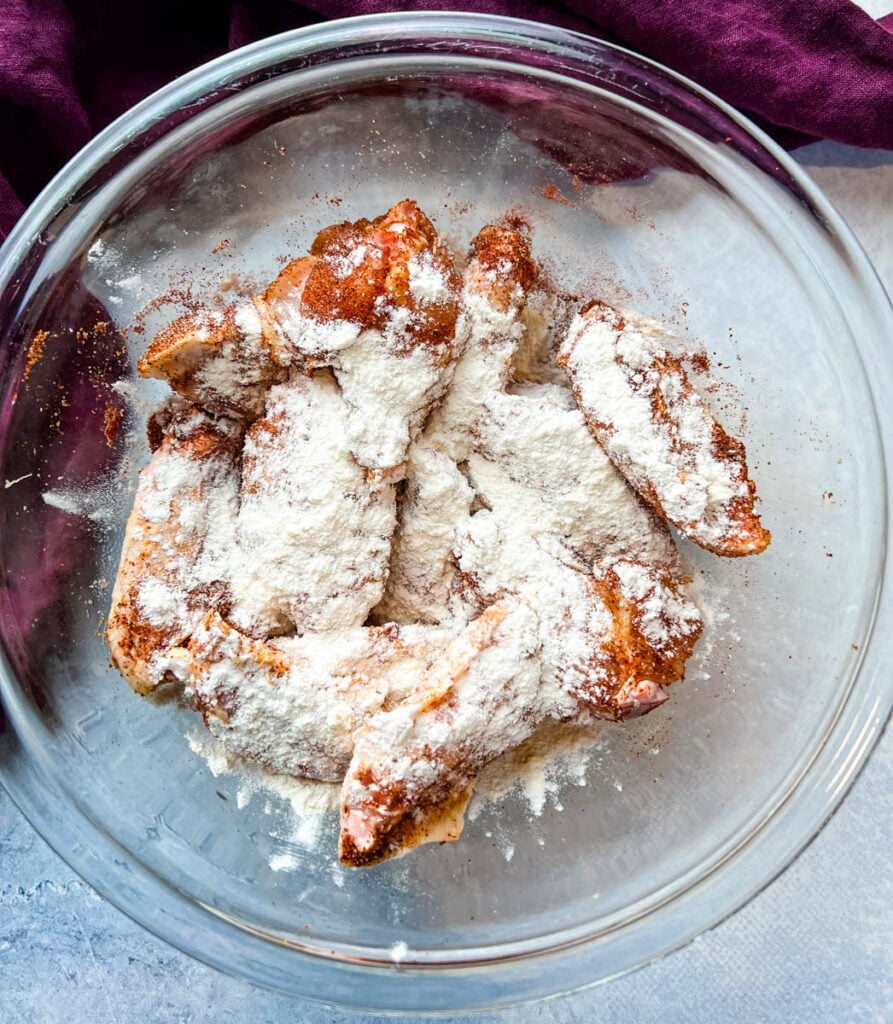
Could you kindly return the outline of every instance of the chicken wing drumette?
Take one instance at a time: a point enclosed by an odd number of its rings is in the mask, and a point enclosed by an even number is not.
[[[290,262],[262,294],[217,312],[202,311],[186,315],[158,335],[138,364],[141,375],[166,379],[175,390],[212,411],[254,419],[263,412],[265,389],[284,379],[289,368],[333,368],[348,411],[347,432],[350,453],[375,478],[399,480],[410,441],[420,430],[432,405],[442,397],[465,339],[455,331],[459,307],[459,278],[450,252],[414,201],[405,200],[374,221],[345,222],[322,230],[306,256]]]

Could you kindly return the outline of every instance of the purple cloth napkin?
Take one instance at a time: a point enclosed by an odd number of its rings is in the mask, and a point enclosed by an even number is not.
[[[27,204],[60,166],[109,121],[174,77],[224,51],[280,31],[331,18],[401,9],[441,9],[436,0],[418,0],[400,6],[380,0],[314,0],[300,5],[289,0],[134,0],[122,4],[101,0],[4,0],[0,15],[0,240],[6,235]],[[854,145],[893,149],[893,34],[893,14],[877,23],[848,0],[573,0],[560,4],[522,0],[459,0],[453,8],[541,20],[616,41],[681,71],[751,115],[789,144],[820,136]]]

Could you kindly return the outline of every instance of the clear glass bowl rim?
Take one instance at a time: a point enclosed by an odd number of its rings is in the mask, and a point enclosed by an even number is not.
[[[73,869],[128,916],[189,955],[246,980],[308,998],[384,1012],[452,1012],[506,1005],[583,987],[633,969],[680,946],[728,917],[777,877],[820,831],[854,782],[883,731],[893,700],[893,685],[884,670],[886,647],[893,647],[893,610],[889,596],[891,569],[885,543],[883,584],[878,596],[874,622],[856,680],[808,768],[771,815],[727,860],[675,899],[604,935],[582,939],[527,956],[463,960],[438,965],[384,964],[323,957],[313,951],[279,946],[222,918],[211,908],[193,904],[159,877],[128,861],[127,852],[86,817],[71,823],[57,813],[52,781],[30,772],[21,739],[13,737],[10,754],[0,765],[0,780],[30,822]],[[893,335],[893,311],[871,264],[836,211],[793,160],[764,133],[726,103],[684,77],[629,50],[573,32],[519,19],[449,12],[374,15],[329,22],[281,34],[224,55],[177,79],[131,109],[97,136],[57,174],[30,206],[0,249],[0,293],[4,293],[33,247],[40,245],[48,226],[111,160],[170,116],[234,82],[302,55],[334,52],[357,41],[447,39],[504,42],[554,58],[571,51],[577,58],[613,56],[631,59],[701,106],[725,117],[783,172],[827,230],[850,273],[873,331],[863,337],[862,356],[872,368],[870,383],[874,398],[893,392],[893,363],[884,351],[884,339]],[[881,438],[893,435],[893,411],[875,400]],[[264,950],[291,956],[290,969],[263,964]],[[1,684],[13,679],[4,655],[0,660]],[[446,994],[461,981],[462,996]]]

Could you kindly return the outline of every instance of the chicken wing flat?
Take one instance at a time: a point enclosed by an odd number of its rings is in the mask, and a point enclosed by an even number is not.
[[[347,412],[339,388],[329,372],[320,371],[310,376],[295,372],[290,380],[268,391],[265,417],[251,425],[245,438],[232,587],[232,621],[245,632],[258,637],[291,632],[318,632],[361,625],[372,607],[380,601],[387,572],[391,537],[396,524],[394,486],[373,486],[347,447]]]
[[[462,302],[457,334],[462,340],[462,354],[455,369],[451,385],[440,407],[434,411],[425,433],[425,438],[458,462],[465,459],[472,447],[473,431],[483,399],[492,392],[504,390],[510,376],[511,361],[525,330],[523,314],[530,291],[538,276],[538,269],[531,255],[530,241],[525,228],[515,225],[488,225],[472,241],[470,261],[463,277]]]
[[[401,853],[429,837],[429,822],[465,805],[476,774],[495,757],[527,738],[543,718],[536,615],[525,602],[508,599],[492,605],[464,630],[429,669],[414,692],[394,709],[380,713],[356,733],[354,752],[342,789],[340,859],[352,867],[366,865]]]
[[[229,572],[238,500],[241,429],[232,421],[212,417],[192,405],[176,409],[159,446],[141,474],[134,506],[127,523],[120,565],[113,592],[106,633],[114,664],[134,690],[143,696],[150,693],[169,677],[169,652],[185,643],[208,609],[229,605]]]
[[[399,525],[394,538],[389,577],[382,605],[375,611],[379,618],[391,617],[397,621],[440,621],[448,617],[456,570],[452,549],[456,523],[468,515],[474,495],[457,465],[469,455],[483,398],[507,385],[512,355],[524,330],[521,317],[537,273],[526,232],[516,226],[490,225],[481,230],[472,243],[469,262],[464,275],[457,335],[463,339],[462,353],[442,406],[435,410],[422,436],[410,448],[406,472],[406,486],[400,505]]]
[[[485,399],[480,410],[476,432],[475,455],[470,457],[468,470],[481,500],[489,507],[510,515],[513,509],[525,509],[534,522],[539,545],[584,572],[590,572],[594,564],[604,559],[629,558],[661,565],[678,572],[680,567],[675,545],[665,522],[634,492],[593,437],[569,390],[550,384],[516,386],[511,393],[493,392]]]
[[[456,527],[469,513],[475,495],[453,459],[421,438],[410,447],[404,492],[400,503],[399,524],[393,539],[388,578],[382,600],[375,610],[376,619],[380,621],[436,623],[450,618],[450,598],[454,583],[455,561],[452,554]]]
[[[342,789],[340,859],[349,866],[363,866],[403,853],[422,842],[459,838],[462,814],[479,772],[497,757],[522,743],[546,720],[581,723],[597,718],[614,720],[642,715],[667,699],[663,687],[679,679],[703,627],[699,611],[680,594],[670,575],[640,563],[618,561],[583,583],[588,597],[557,617],[547,604],[540,616],[526,600],[510,595],[491,605],[459,635],[427,672],[416,690],[394,708],[378,714],[356,732],[353,755]],[[450,832],[436,827],[447,819]]]
[[[470,608],[485,606],[495,595],[508,589],[537,608],[544,685],[572,694],[584,721],[594,717],[614,720],[643,713],[664,700],[660,687],[683,678],[684,665],[704,627],[699,609],[684,594],[682,582],[672,568],[628,559],[607,559],[589,569],[574,565],[547,548],[499,503],[469,518],[458,539],[457,561],[467,589],[466,600]],[[475,481],[481,467],[470,466]],[[501,472],[486,464],[490,473]]]
[[[406,627],[358,628],[263,641],[246,636],[211,610],[194,630],[186,652],[178,652],[181,677],[188,680],[187,691],[211,732],[228,752],[278,774],[328,781],[341,781],[351,759],[354,732],[377,712],[406,696],[449,641],[450,631],[437,627]]]
[[[743,443],[727,435],[693,387],[670,335],[655,321],[625,315],[597,301],[586,307],[574,320],[557,356],[572,381],[575,397],[593,433],[616,466],[643,498],[693,542],[720,555],[737,556],[759,553],[770,543],[770,533],[762,527],[754,508],[755,485],[749,479]]]

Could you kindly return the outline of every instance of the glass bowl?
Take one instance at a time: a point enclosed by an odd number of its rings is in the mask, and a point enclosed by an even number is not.
[[[99,891],[144,926],[196,957],[249,981],[332,1003],[400,1012],[492,1007],[582,987],[643,964],[720,921],[772,879],[821,828],[862,766],[884,723],[891,699],[885,435],[891,435],[891,311],[868,263],[833,209],[789,159],[746,120],[696,86],[624,50],[542,25],[498,18],[434,14],[381,16],[327,24],[270,39],[219,59],[163,89],[108,128],[59,174],[22,219],[0,253],[2,504],[2,778],[15,800],[57,851]],[[518,793],[478,807],[461,840],[362,871],[343,870],[334,861],[336,822],[327,819],[315,844],[294,830],[287,804],[270,796],[241,800],[239,778],[213,775],[184,739],[198,718],[174,703],[156,707],[136,697],[111,667],[101,628],[136,473],[145,456],[144,412],[161,393],[149,382],[133,382],[133,365],[152,331],[180,311],[177,299],[145,310],[153,297],[213,299],[229,288],[263,284],[328,222],[378,214],[403,197],[414,197],[457,246],[506,210],[519,209],[533,224],[536,253],[567,289],[616,301],[667,320],[706,345],[724,382],[715,398],[731,428],[742,430],[774,544],[757,559],[721,560],[685,546],[684,555],[708,614],[707,637],[670,702],[651,716],[600,731],[584,777],[551,786],[543,814],[533,818]]]

